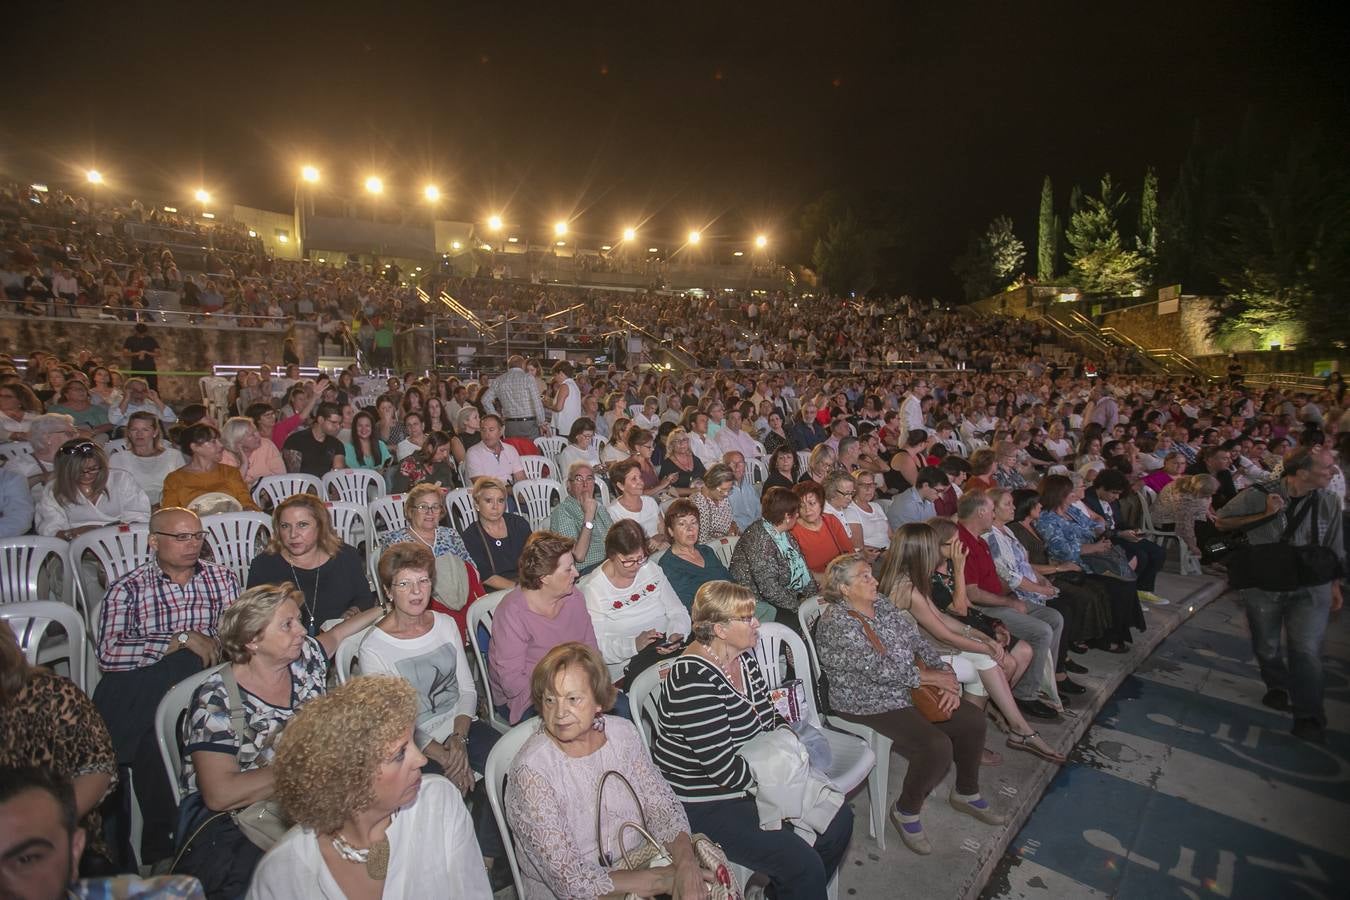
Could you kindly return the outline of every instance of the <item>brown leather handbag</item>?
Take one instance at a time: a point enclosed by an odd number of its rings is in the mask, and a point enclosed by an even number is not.
[[[911,700],[914,706],[928,721],[936,723],[950,720],[952,714],[943,710],[940,704],[941,690],[933,685],[921,684],[911,690]],[[880,656],[888,656],[888,651],[877,635],[866,618],[845,604],[841,604],[844,610],[861,624],[865,637]],[[932,669],[916,654],[913,661],[921,676]]]

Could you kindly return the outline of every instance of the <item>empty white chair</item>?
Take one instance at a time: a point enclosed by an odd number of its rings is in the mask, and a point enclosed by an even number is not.
[[[755,484],[761,484],[767,479],[768,475],[767,463],[762,459],[751,459],[747,461],[751,475],[752,482]]]
[[[561,482],[542,478],[519,481],[512,485],[512,493],[522,514],[529,522],[532,529],[540,529],[546,525],[553,507],[559,503],[565,495]]]
[[[451,524],[456,530],[463,531],[468,525],[477,520],[477,512],[469,490],[464,488],[457,488],[448,492],[445,501]]]
[[[523,745],[539,729],[539,722],[533,719],[506,731],[493,747],[484,767],[484,778],[489,800],[508,859],[515,887],[515,896],[519,898],[525,896],[523,883],[518,866],[513,840],[504,810],[504,793],[505,781],[515,757]]]
[[[37,536],[22,536],[0,539],[0,604],[42,600],[61,600],[64,586],[69,577],[70,567],[68,555],[70,545],[58,538]]]
[[[891,739],[870,728],[836,716],[829,716],[827,721],[833,727],[859,736],[869,744],[875,756],[875,764],[868,781],[870,802],[869,833],[877,842],[879,849],[884,850],[888,807],[888,786],[892,743]],[[813,637],[813,629],[822,612],[819,600],[810,597],[800,605],[797,612],[799,623],[807,645],[810,665],[814,678],[818,681],[820,673]]]
[[[205,534],[205,544],[214,562],[235,572],[242,586],[246,583],[249,568],[253,558],[262,552],[271,536],[272,518],[264,513],[247,511],[235,513],[225,513],[206,516],[201,519]]]
[[[184,795],[181,787],[183,726],[190,715],[189,705],[198,687],[216,672],[232,664],[226,662],[186,677],[167,692],[158,705],[155,718],[156,737],[174,798],[176,803],[181,805]]]
[[[404,509],[405,494],[394,494],[373,500],[367,507],[367,516],[366,521],[369,527],[367,546],[367,564],[369,581],[379,591],[378,566],[382,540],[388,534],[406,527],[406,517]]]
[[[380,474],[370,469],[358,468],[345,468],[328,472],[322,477],[320,498],[324,499],[357,504],[364,506],[384,494],[384,481]]]
[[[490,638],[492,630],[492,623],[497,607],[509,591],[504,589],[485,594],[469,606],[466,618],[466,622],[470,645],[482,680],[488,715],[488,723],[501,732],[506,733],[510,728],[509,723],[495,710],[499,701],[492,696],[487,657],[480,643],[479,629],[480,625],[486,632],[486,636]]]
[[[349,636],[340,643],[334,655],[334,664],[339,684],[344,684],[351,676],[351,669],[362,643],[375,626],[371,625],[357,633]]]
[[[799,473],[804,473],[809,465],[810,455],[810,451],[798,450],[796,453]]]
[[[52,660],[66,659],[69,666],[70,678],[82,691],[86,691],[86,627],[81,615],[72,605],[54,601],[0,602],[0,619],[6,620],[16,635],[20,648],[30,665],[48,665]],[[59,645],[49,640],[47,648],[40,647],[49,628],[54,622],[66,632]]]
[[[537,437],[533,441],[535,445],[543,455],[551,461],[555,460],[568,443],[566,437],[557,436]]]
[[[557,465],[553,458],[537,455],[521,456],[521,465],[527,479],[539,479],[551,476],[556,473]]]
[[[283,500],[297,494],[310,493],[322,498],[324,494],[324,488],[319,478],[301,473],[289,473],[284,475],[266,476],[260,478],[251,495],[260,508],[271,509]]]
[[[369,526],[367,506],[350,502],[329,501],[324,504],[328,512],[333,528],[343,542],[354,547],[359,547],[361,543],[367,542],[372,530]]]

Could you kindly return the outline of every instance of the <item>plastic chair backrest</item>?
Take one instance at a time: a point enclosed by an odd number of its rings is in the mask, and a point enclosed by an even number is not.
[[[145,564],[152,556],[149,540],[149,524],[107,526],[86,532],[71,540],[68,556],[70,563],[70,579],[76,592],[77,601],[85,615],[91,632],[97,629],[99,607],[104,594],[104,587],[97,584],[90,586],[85,584],[81,563],[86,553],[92,553],[102,568],[108,585],[118,578]]]
[[[66,603],[52,601],[0,602],[0,619],[6,620],[16,635],[21,650],[30,665],[38,665],[40,646],[49,626],[53,623],[60,625],[66,634],[68,659],[72,680],[82,691],[86,691],[86,627],[80,612]]]
[[[595,491],[598,496],[598,501],[600,505],[606,507],[610,504],[611,500],[610,488],[605,478],[598,476],[595,480]]]
[[[372,549],[390,532],[402,529],[406,526],[406,516],[404,508],[405,495],[400,493],[379,498],[372,501],[367,505],[369,520],[374,533],[374,540],[370,545]]]
[[[16,602],[47,600],[63,600],[55,592],[56,585],[67,583],[71,569],[69,561],[69,544],[55,537],[23,536],[0,539],[0,605]],[[60,566],[60,576],[54,575],[51,570],[56,563]],[[48,596],[43,596],[44,580]]]
[[[521,456],[521,466],[526,475],[526,479],[539,479],[544,478],[556,471],[557,465],[553,458],[537,455]]]
[[[271,535],[272,517],[259,512],[246,511],[235,513],[223,513],[202,517],[201,522],[206,533],[205,542],[213,561],[235,572],[241,585],[245,584],[251,562],[260,552]]]
[[[526,896],[517,861],[511,830],[505,814],[504,799],[505,781],[514,760],[525,742],[538,731],[539,720],[529,720],[507,731],[494,745],[484,767],[484,779],[489,801],[509,863],[517,897]]]
[[[18,457],[31,456],[33,452],[31,445],[26,441],[12,441],[10,442],[0,443],[0,460],[8,461]]]
[[[763,673],[767,688],[772,689],[781,685],[784,679],[785,665],[781,652],[785,646],[790,653],[794,666],[794,676],[803,680],[806,705],[803,718],[820,728],[821,723],[815,707],[815,681],[806,647],[801,638],[787,626],[775,622],[760,625],[758,643],[752,649]]]
[[[445,501],[451,524],[457,530],[462,531],[477,519],[477,512],[469,490],[464,488],[457,488],[448,492]]]
[[[325,493],[320,479],[308,474],[298,473],[289,473],[284,475],[267,476],[262,477],[255,486],[252,493],[253,498],[260,508],[269,509],[291,496],[303,493],[310,493],[322,498]]]
[[[541,479],[521,480],[512,485],[512,493],[522,513],[528,520],[532,529],[538,529],[546,525],[553,507],[559,503],[565,495],[561,483],[552,479]]]
[[[182,726],[191,716],[192,712],[189,706],[198,687],[213,674],[232,664],[226,662],[191,675],[172,687],[159,702],[155,716],[155,730],[161,756],[176,804],[181,804],[184,794],[181,783],[183,761],[181,744]]]
[[[551,461],[556,461],[557,457],[567,445],[567,440],[565,437],[553,436],[534,438],[534,443],[542,455],[546,457]]]
[[[805,473],[809,465],[810,455],[810,451],[800,450],[796,452],[798,472]]]
[[[797,611],[798,620],[807,645],[813,674],[818,681],[820,670],[814,642],[813,630],[823,611],[818,598],[809,598],[802,601]]]
[[[124,451],[128,449],[128,442],[124,439],[115,439],[107,442],[104,446],[105,454],[109,456]]]
[[[492,695],[490,675],[487,656],[480,642],[478,630],[481,625],[490,639],[492,628],[492,623],[497,607],[509,591],[502,589],[484,595],[469,606],[466,621],[469,641],[484,687],[489,723],[499,731],[506,732],[510,727],[509,723],[496,712],[497,702]]]
[[[756,484],[761,484],[768,478],[768,470],[767,463],[761,459],[751,459],[747,461],[751,474],[752,482]]]
[[[630,708],[642,742],[649,754],[659,728],[657,717],[657,702],[663,681],[664,673],[674,661],[650,666],[642,671],[627,688]]]
[[[325,473],[321,480],[321,498],[327,501],[331,500],[365,506],[372,500],[384,495],[384,481],[380,474],[371,469],[357,468],[344,468]]]
[[[358,654],[362,643],[375,626],[371,625],[354,634],[347,637],[340,643],[334,655],[334,666],[339,684],[345,684],[351,676],[351,668]]]
[[[369,543],[372,530],[369,525],[366,505],[350,502],[328,501],[324,503],[334,529],[344,543],[356,547],[363,541]],[[367,546],[367,553],[371,548]]]

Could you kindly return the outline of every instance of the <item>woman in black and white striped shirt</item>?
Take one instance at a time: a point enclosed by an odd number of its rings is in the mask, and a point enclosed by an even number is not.
[[[653,759],[685,808],[693,832],[702,832],[720,844],[731,861],[770,876],[779,898],[822,898],[851,838],[853,823],[851,808],[844,805],[811,847],[790,828],[762,830],[755,800],[747,793],[755,778],[738,749],[758,734],[787,724],[772,707],[760,667],[748,650],[757,644],[759,623],[754,614],[756,599],[748,589],[724,580],[702,585],[696,593],[692,612],[694,640],[669,670],[656,704],[659,733],[653,745]]]

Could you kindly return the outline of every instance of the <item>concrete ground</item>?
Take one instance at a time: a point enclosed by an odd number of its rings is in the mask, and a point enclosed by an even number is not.
[[[979,895],[1060,768],[1029,754],[1007,749],[1004,735],[990,723],[985,746],[1003,754],[1003,765],[982,770],[982,794],[1011,818],[1007,826],[991,827],[956,812],[945,802],[955,773],[951,773],[929,798],[923,810],[923,822],[935,852],[924,858],[909,851],[892,829],[886,836],[886,851],[881,851],[867,833],[869,798],[865,789],[853,797],[856,823],[853,843],[840,878],[839,897],[880,898],[973,898]],[[1136,636],[1132,651],[1122,656],[1096,651],[1075,658],[1091,670],[1089,675],[1072,677],[1089,689],[1087,693],[1072,697],[1072,714],[1057,724],[1032,723],[1055,749],[1067,754],[1092,726],[1094,717],[1128,677],[1166,637],[1216,598],[1224,585],[1214,579],[1160,574],[1157,592],[1173,601],[1166,607],[1144,606],[1148,630]],[[907,763],[893,753],[891,761],[888,804],[898,797]],[[1049,898],[1069,896],[1043,875],[1048,891],[1036,894]]]
[[[1234,596],[1226,595],[1182,626],[1115,692],[1012,844],[982,896],[989,898],[1158,898],[1211,896],[1225,898],[1345,897],[1350,878],[1350,710],[1350,624],[1343,615],[1333,615],[1326,644],[1326,707],[1330,725],[1327,746],[1310,745],[1289,735],[1290,717],[1261,705],[1264,688],[1251,653],[1245,618]]]

